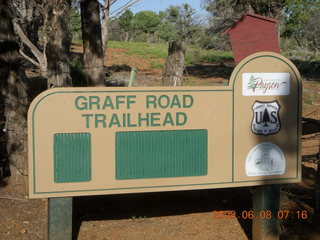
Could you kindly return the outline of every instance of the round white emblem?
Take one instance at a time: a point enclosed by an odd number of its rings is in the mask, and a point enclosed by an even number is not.
[[[276,145],[270,142],[262,142],[251,149],[251,150],[247,156],[246,161],[246,165],[245,167],[247,176],[261,176],[276,175],[280,175],[284,173],[286,164],[284,155],[282,150]]]

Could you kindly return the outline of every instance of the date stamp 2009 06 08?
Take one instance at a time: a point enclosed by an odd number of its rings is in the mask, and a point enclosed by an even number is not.
[[[251,210],[248,211],[246,210],[240,212],[233,210],[221,210],[219,211],[212,211],[212,215],[211,218],[214,219],[247,219],[251,220],[252,219],[267,219],[276,218],[280,220],[291,219],[299,219],[304,220],[308,219],[308,212],[305,210],[299,210],[295,211],[289,210],[280,210],[276,212],[273,212],[269,210],[263,211],[255,212]]]

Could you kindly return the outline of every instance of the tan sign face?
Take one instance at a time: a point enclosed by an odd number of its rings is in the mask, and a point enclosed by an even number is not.
[[[300,150],[301,82],[299,74],[293,64],[280,55],[272,53],[260,53],[244,59],[233,72],[228,86],[210,87],[183,87],[131,88],[58,88],[41,93],[33,102],[29,110],[29,158],[30,194],[32,198],[161,191],[246,186],[276,183],[287,183],[300,181]]]

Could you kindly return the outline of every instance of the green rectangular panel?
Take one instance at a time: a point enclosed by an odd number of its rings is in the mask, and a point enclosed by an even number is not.
[[[207,130],[175,130],[171,131],[142,131],[120,132],[116,132],[116,179],[120,180],[127,179],[159,178],[172,177],[202,176],[207,174]]]
[[[54,135],[54,180],[56,183],[77,182],[83,182],[91,180],[91,133],[58,133]]]

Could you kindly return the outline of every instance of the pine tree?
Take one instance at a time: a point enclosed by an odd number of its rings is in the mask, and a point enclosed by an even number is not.
[[[195,10],[187,4],[184,4],[180,6],[171,6],[166,10],[166,14],[164,17],[164,23],[162,26],[166,27],[167,30],[171,29],[171,34],[165,34],[168,39],[165,39],[169,42],[168,55],[165,65],[164,70],[162,81],[164,86],[181,86],[182,82],[184,62],[186,51],[187,42],[192,36],[196,32],[197,28],[196,24],[197,20],[195,14]]]
[[[254,89],[255,83],[256,83],[255,79],[253,75],[252,74],[248,83],[248,89]]]
[[[270,120],[269,114],[267,108],[265,108],[263,115],[263,122],[265,123],[264,126],[265,127],[269,126],[268,125],[267,123],[271,121]]]

